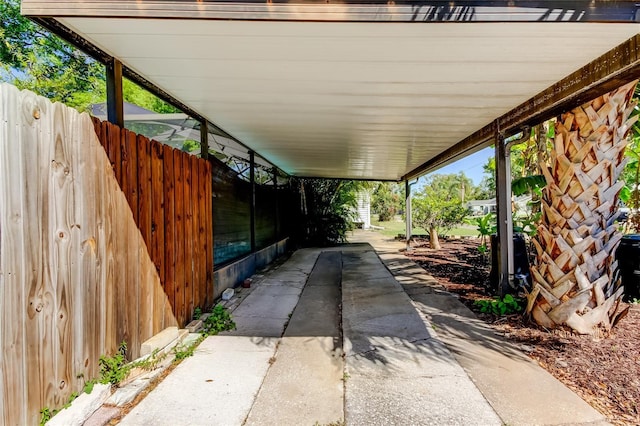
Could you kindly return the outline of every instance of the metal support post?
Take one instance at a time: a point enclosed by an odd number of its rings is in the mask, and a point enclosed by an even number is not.
[[[274,223],[276,240],[279,239],[280,233],[280,214],[279,205],[278,182],[278,169],[275,167],[273,167],[273,184],[274,192],[275,214]]]
[[[406,251],[411,250],[412,221],[411,212],[411,189],[410,191],[411,186],[408,179],[405,182],[405,210],[406,232]]]
[[[252,151],[249,152],[250,158],[250,183],[251,187],[250,208],[250,235],[251,251],[252,253],[256,251],[256,222],[255,218],[256,208],[256,197],[255,174],[255,153]]]
[[[206,120],[200,122],[200,135],[201,153],[201,157],[207,161],[209,156],[208,133],[208,123]]]
[[[504,136],[497,130],[495,137],[496,179],[496,195],[498,243],[498,283],[499,295],[504,296],[510,289],[509,260],[512,256],[512,251],[513,239],[510,235],[509,231],[512,227],[511,202],[509,182],[510,166],[506,152],[507,151],[504,140]]]
[[[124,106],[123,93],[122,70],[122,65],[120,61],[114,58],[113,58],[111,62],[106,63],[106,83],[107,105],[107,117],[109,122],[117,125],[122,128],[124,128]]]

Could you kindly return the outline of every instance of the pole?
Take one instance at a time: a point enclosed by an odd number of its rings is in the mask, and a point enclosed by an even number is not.
[[[498,289],[500,296],[504,296],[508,291],[510,287],[509,266],[509,259],[511,255],[512,240],[509,245],[509,229],[511,226],[510,188],[508,188],[508,177],[510,166],[507,162],[506,148],[503,136],[497,128],[495,136],[496,179],[496,197],[497,217],[498,247]]]
[[[251,251],[252,253],[256,251],[256,230],[255,211],[256,197],[255,174],[255,153],[252,151],[250,151],[250,183],[251,187],[250,208],[250,235]]]
[[[200,122],[200,134],[201,154],[201,158],[208,160],[209,155],[208,136],[208,121],[204,120]]]
[[[410,186],[408,178],[405,182],[405,210],[406,232],[406,249],[407,251],[411,250],[412,221],[411,212],[411,193]]]
[[[106,75],[107,115],[108,121],[113,124],[117,125],[121,128],[124,128],[124,100],[123,102],[122,63],[114,57],[111,62],[106,63]]]

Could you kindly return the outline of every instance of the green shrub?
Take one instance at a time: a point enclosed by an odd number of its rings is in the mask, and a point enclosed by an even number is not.
[[[482,313],[489,313],[500,316],[523,312],[524,307],[521,299],[516,298],[509,294],[506,294],[502,300],[498,297],[488,300],[478,300],[473,303],[479,307]]]
[[[123,341],[118,350],[113,356],[106,356],[104,355],[99,358],[100,383],[105,384],[110,383],[114,385],[118,384],[126,378],[131,368],[132,367],[126,365],[126,358],[125,358],[127,346],[126,342]]]
[[[203,325],[204,333],[208,335],[213,335],[217,334],[222,331],[231,330],[236,328],[236,323],[232,320],[231,316],[225,307],[219,304],[214,307],[214,308],[209,316],[204,320]]]

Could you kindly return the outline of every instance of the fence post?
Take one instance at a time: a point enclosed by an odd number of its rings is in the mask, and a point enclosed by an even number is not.
[[[122,71],[122,63],[114,57],[111,62],[106,63],[106,81],[107,103],[107,116],[110,123],[115,124],[124,129],[124,110]]]
[[[252,253],[256,251],[256,243],[255,239],[256,235],[255,222],[255,210],[256,198],[255,175],[255,153],[252,151],[249,152],[250,158],[250,183],[251,187],[250,210],[250,231],[251,251]]]
[[[201,158],[208,160],[209,155],[208,142],[208,121],[204,120],[200,122],[200,134],[201,154]]]
[[[275,233],[275,240],[279,239],[279,214],[278,179],[278,171],[276,167],[273,167],[272,172],[273,170],[273,183],[274,193],[275,215],[274,221]]]

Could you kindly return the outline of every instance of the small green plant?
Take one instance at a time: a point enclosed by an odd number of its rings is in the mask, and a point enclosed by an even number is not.
[[[99,358],[99,367],[100,377],[99,382],[103,384],[111,383],[111,384],[116,385],[126,378],[131,368],[132,367],[125,364],[125,357],[127,346],[126,342],[123,341],[118,350],[113,356],[106,356],[104,355]]]
[[[197,320],[201,318],[202,314],[202,310],[200,307],[196,307],[194,310],[193,317],[194,320]]]
[[[542,213],[538,212],[522,217],[513,217],[513,232],[524,234],[530,237],[536,236],[537,232],[537,224],[541,217]]]
[[[95,385],[97,382],[97,380],[90,380],[86,382],[85,383],[83,390],[84,393],[91,394]]]
[[[522,312],[523,306],[520,300],[507,293],[502,300],[498,297],[488,300],[478,300],[473,303],[479,307],[482,313],[490,313],[499,316]]]
[[[633,298],[630,303],[633,304],[640,304],[640,299],[638,298]]]
[[[342,381],[343,380],[345,383],[350,377],[350,375],[349,374],[345,372],[343,375]]]
[[[40,420],[40,426],[44,426],[53,416],[57,412],[51,410],[49,407],[45,407],[40,410],[41,417]]]
[[[209,335],[214,335],[227,330],[232,330],[236,328],[236,324],[232,319],[230,314],[224,306],[219,304],[214,307],[211,313],[204,322],[203,329],[204,334]]]
[[[48,421],[63,409],[69,408],[75,399],[77,399],[79,395],[77,392],[72,392],[69,397],[67,402],[63,406],[62,408],[58,409],[50,409],[49,407],[45,407],[40,410],[41,417],[40,422],[41,426],[45,425]]]
[[[484,256],[488,251],[488,240],[491,235],[496,232],[497,227],[496,222],[496,215],[493,213],[489,213],[485,215],[475,219],[475,224],[477,227],[478,232],[481,239],[481,243],[478,249]]]
[[[201,337],[189,345],[182,345],[173,347],[174,357],[174,361],[180,361],[189,357],[193,355],[196,347],[204,340],[205,336],[201,336]]]
[[[156,369],[161,361],[167,357],[167,352],[160,355],[158,355],[161,349],[157,348],[149,356],[141,360],[132,363],[126,366],[129,371],[134,368],[140,368],[146,371],[150,371]]]

